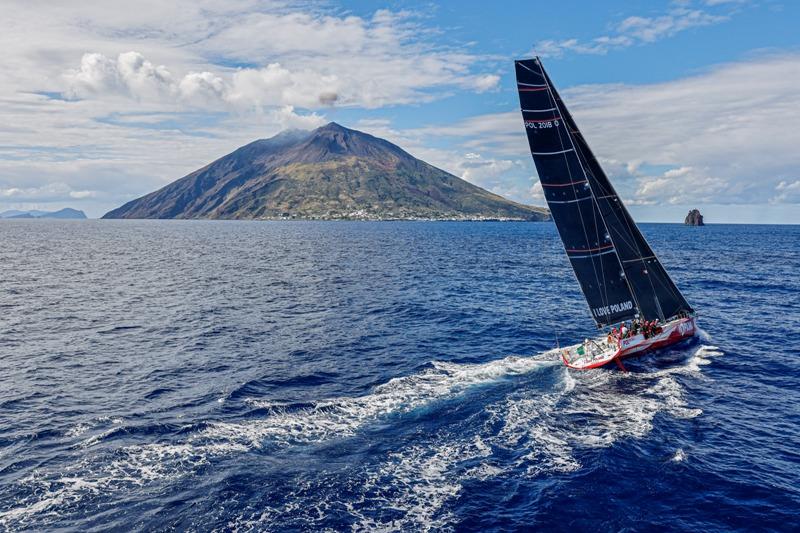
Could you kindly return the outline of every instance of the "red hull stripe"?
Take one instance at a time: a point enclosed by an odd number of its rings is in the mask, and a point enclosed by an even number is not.
[[[688,323],[692,326],[682,334],[676,325],[667,338],[649,345],[639,350],[640,346],[633,346],[628,351],[623,350],[619,351],[614,357],[585,366],[574,366],[570,364],[566,356],[566,349],[562,354],[562,359],[568,367],[578,370],[587,370],[597,368],[630,355],[642,355],[648,352],[671,345],[696,335],[696,326],[693,319],[681,321],[684,323]]]
[[[543,188],[544,187],[565,187],[573,185],[577,185],[587,183],[587,180],[577,181],[565,183],[555,184],[546,184],[542,183]]]

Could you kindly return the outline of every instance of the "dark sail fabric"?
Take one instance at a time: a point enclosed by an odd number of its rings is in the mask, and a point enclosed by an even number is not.
[[[672,281],[635,224],[587,144],[538,59],[515,62],[522,112],[530,146],[545,196],[578,279],[598,325],[606,325],[639,316],[646,319],[668,319],[682,312],[692,313],[692,309]],[[582,234],[586,234],[585,253],[579,257],[571,243]]]
[[[537,62],[532,60],[515,63],[522,113],[530,147],[545,197],[577,279],[589,306],[592,315],[598,326],[610,324],[633,318],[638,311],[617,257],[615,249],[570,136],[563,118]]]

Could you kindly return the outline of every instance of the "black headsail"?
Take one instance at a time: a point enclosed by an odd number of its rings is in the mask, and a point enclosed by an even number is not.
[[[516,61],[516,73],[522,113],[530,147],[545,197],[580,285],[598,326],[608,325],[639,316],[648,320],[655,319],[666,320],[680,313],[693,311],[670,278],[635,224],[590,149],[538,59]]]

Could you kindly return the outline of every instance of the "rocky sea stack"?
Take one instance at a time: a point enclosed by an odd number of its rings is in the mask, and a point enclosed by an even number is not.
[[[687,215],[684,221],[685,225],[698,226],[704,226],[703,216],[701,214],[698,209],[691,209]]]
[[[545,209],[512,202],[415,158],[394,144],[368,134],[330,123],[311,132],[293,130],[251,143],[164,187],[107,213],[103,218],[220,219],[436,219],[481,220],[485,219],[548,220],[549,212]]]

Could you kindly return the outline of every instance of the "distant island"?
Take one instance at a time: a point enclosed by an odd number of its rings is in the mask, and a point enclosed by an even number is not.
[[[549,210],[513,202],[470,183],[414,157],[390,142],[332,122],[313,131],[289,130],[268,139],[257,140],[156,191],[134,200],[105,214],[103,218],[216,219],[415,220],[507,220],[540,221],[549,219]]]
[[[60,210],[50,212],[46,211],[34,210],[23,211],[19,210],[11,210],[0,212],[0,219],[86,219],[87,217],[83,211],[70,208],[65,208]]]
[[[687,215],[684,222],[685,225],[698,226],[704,226],[703,216],[701,214],[698,209],[691,209]]]

